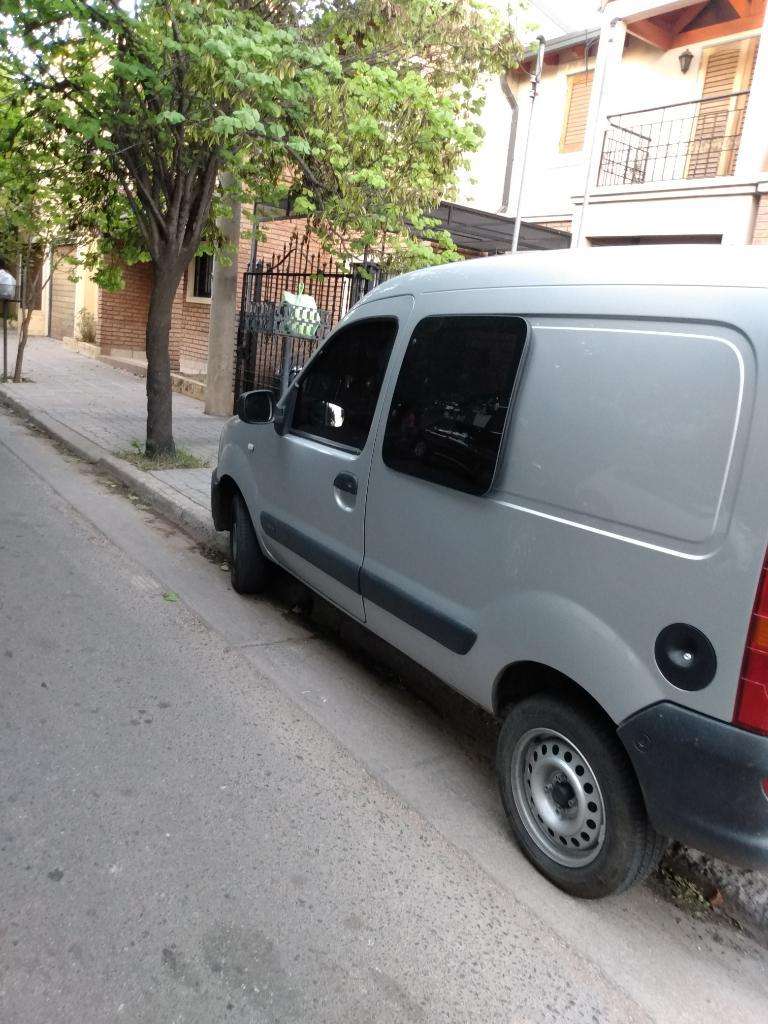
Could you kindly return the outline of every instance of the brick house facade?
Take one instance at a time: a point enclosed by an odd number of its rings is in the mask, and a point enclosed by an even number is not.
[[[138,359],[144,358],[146,325],[152,281],[152,267],[148,264],[137,264],[124,269],[124,287],[117,293],[99,289],[96,316],[96,340],[102,354]],[[197,261],[193,261],[185,272],[175,295],[171,319],[170,348],[172,369],[193,375],[205,373],[207,359],[210,316],[210,296],[196,294]],[[286,218],[265,223],[262,227],[266,237],[258,242],[258,257],[266,260],[278,253],[296,237],[304,237],[305,223],[302,219]],[[238,277],[246,271],[251,258],[253,242],[243,230],[237,255]],[[311,238],[309,244],[311,251],[321,251],[320,242]]]

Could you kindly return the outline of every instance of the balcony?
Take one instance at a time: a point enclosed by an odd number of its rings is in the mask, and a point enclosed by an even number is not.
[[[604,137],[597,186],[616,186],[728,176],[734,173],[749,91],[740,91],[693,101],[613,115],[608,118],[609,125]]]

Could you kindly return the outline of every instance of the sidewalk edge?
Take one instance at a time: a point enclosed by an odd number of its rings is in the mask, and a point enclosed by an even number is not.
[[[214,529],[211,518],[198,505],[179,493],[176,489],[165,484],[110,453],[86,437],[46,415],[32,410],[17,398],[8,393],[7,386],[0,385],[0,402],[16,413],[26,418],[47,435],[67,447],[71,452],[124,485],[154,509],[181,529],[196,542],[223,554],[227,553],[228,547],[225,536]]]

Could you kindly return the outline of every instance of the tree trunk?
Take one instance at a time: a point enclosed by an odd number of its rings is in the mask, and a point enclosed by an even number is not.
[[[16,356],[13,379],[14,383],[22,383],[22,371],[24,354],[29,332],[29,325],[33,310],[29,309],[23,312],[19,310],[21,315],[19,319],[18,335]]]
[[[172,394],[169,346],[172,308],[175,293],[183,273],[183,266],[160,267],[154,264],[154,281],[150,298],[146,334],[147,377],[146,381],[147,403],[147,421],[146,452],[147,456],[164,455],[173,455],[175,451],[172,426]]]

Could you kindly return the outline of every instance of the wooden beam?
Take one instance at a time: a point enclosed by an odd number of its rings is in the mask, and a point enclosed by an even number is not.
[[[748,17],[754,13],[752,0],[727,0],[740,18]]]
[[[702,0],[699,2],[695,3],[681,11],[678,16],[672,27],[672,33],[674,37],[681,32],[708,4],[709,0]]]
[[[672,45],[676,47],[688,45],[759,29],[763,26],[764,14],[760,13],[744,18],[737,19],[691,30],[683,31],[673,38]]]
[[[626,23],[627,32],[632,35],[662,50],[667,50],[671,48],[673,41],[673,34],[649,18]]]

